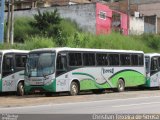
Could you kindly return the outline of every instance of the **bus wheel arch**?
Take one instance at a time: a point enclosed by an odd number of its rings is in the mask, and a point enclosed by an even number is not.
[[[125,89],[125,80],[123,78],[119,78],[117,84],[117,92],[123,92]]]
[[[78,95],[80,91],[80,82],[76,79],[72,80],[72,82],[70,84],[70,89],[69,94],[72,96]]]
[[[24,80],[20,80],[17,85],[17,95],[19,96],[23,96],[24,94]]]

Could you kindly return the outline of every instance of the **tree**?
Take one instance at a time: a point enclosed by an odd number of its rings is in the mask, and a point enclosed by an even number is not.
[[[39,9],[38,12],[38,14],[34,15],[34,17],[35,21],[31,23],[34,27],[35,27],[43,34],[49,36],[55,35],[57,34],[59,29],[60,29],[59,26],[60,23],[62,19],[61,19],[59,14],[56,8],[54,11],[55,12],[48,12],[48,11],[41,13]]]

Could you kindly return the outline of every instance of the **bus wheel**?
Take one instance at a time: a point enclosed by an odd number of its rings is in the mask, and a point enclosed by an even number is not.
[[[121,79],[119,79],[118,82],[117,91],[119,92],[123,92],[125,88],[125,84],[123,80]]]
[[[74,82],[71,83],[70,90],[69,94],[72,96],[74,96],[78,94],[79,92],[79,87],[77,83],[77,82],[72,81]]]
[[[19,96],[23,96],[24,94],[24,86],[22,82],[19,82],[17,88],[17,95]]]

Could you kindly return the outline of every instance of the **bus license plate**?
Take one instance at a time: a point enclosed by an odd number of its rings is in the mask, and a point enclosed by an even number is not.
[[[39,93],[41,91],[39,90],[34,90],[35,93]]]
[[[36,82],[36,85],[43,85],[45,83],[41,82]]]

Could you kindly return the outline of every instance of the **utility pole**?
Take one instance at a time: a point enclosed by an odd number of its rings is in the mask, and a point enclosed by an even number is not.
[[[10,43],[13,44],[14,42],[14,0],[11,0],[11,23],[10,36]]]
[[[8,8],[7,21],[7,29],[6,38],[6,42],[9,43],[10,39],[10,0],[8,0]]]
[[[4,15],[5,11],[4,13],[5,9],[5,0],[0,0],[0,43],[3,44],[4,42]]]
[[[127,22],[128,24],[127,23],[128,28],[128,36],[130,33],[130,19],[129,21],[130,17],[130,0],[128,0],[128,12],[127,10],[128,18]]]

